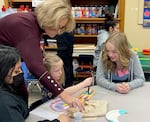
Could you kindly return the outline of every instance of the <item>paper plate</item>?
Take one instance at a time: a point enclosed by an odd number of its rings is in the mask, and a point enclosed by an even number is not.
[[[106,115],[106,119],[110,122],[119,122],[118,117],[121,115],[123,115],[127,113],[127,111],[122,109],[118,109],[120,110],[115,110],[109,111]]]

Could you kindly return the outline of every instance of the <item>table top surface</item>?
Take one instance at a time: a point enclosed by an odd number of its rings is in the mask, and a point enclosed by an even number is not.
[[[127,114],[126,114],[119,116],[118,120],[121,122],[150,122],[150,114],[149,116],[150,108],[150,84],[149,82],[145,82],[144,86],[133,90],[131,91],[127,94],[122,94],[108,90],[104,88],[97,86],[91,87],[96,90],[96,92],[95,96],[92,97],[92,99],[99,100],[107,100],[108,102],[108,112],[112,110],[114,110],[123,109],[127,111]],[[108,122],[108,120],[104,117],[98,117],[96,118],[87,118],[83,119],[83,122]],[[26,121],[27,122],[32,122],[43,119],[44,118],[42,118],[31,113],[29,117]],[[35,111],[45,106],[48,103],[46,103],[37,108]]]

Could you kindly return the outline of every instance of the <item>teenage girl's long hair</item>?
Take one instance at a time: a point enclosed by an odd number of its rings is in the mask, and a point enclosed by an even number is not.
[[[106,70],[112,72],[110,71],[115,71],[117,67],[116,63],[111,61],[109,57],[108,56],[106,47],[106,43],[109,42],[113,44],[115,46],[116,50],[114,50],[118,53],[119,57],[119,60],[122,66],[123,70],[128,68],[130,58],[131,54],[128,44],[127,38],[125,34],[121,32],[113,32],[109,37],[106,42],[105,45],[104,49],[102,53],[102,61],[104,65],[104,67]]]

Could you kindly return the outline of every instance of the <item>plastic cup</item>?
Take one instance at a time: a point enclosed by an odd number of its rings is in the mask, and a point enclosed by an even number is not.
[[[76,112],[73,114],[74,118],[74,122],[82,122],[82,116],[83,116],[81,112]]]

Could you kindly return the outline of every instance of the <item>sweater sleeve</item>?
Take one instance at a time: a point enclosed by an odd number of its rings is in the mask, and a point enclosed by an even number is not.
[[[16,40],[14,40],[14,44],[19,51],[20,51],[21,55],[27,66],[30,72],[38,79],[39,79],[40,83],[47,89],[55,95],[53,96],[58,96],[63,90],[62,86],[61,86],[51,77],[49,73],[44,66],[43,61],[43,56],[40,47],[40,34],[38,26],[34,25],[34,27],[35,29],[32,29],[33,27],[27,26],[24,27],[24,28],[22,33],[22,29],[18,30],[20,31],[18,35]]]
[[[45,68],[43,62],[42,54],[39,44],[40,44],[38,38],[32,38],[31,37],[30,42],[27,40],[29,39],[24,38],[24,40],[20,41],[22,42],[16,44],[17,47],[21,53],[21,55],[27,66],[30,72],[37,78],[38,78],[42,85],[46,88],[56,96],[60,94],[63,90],[63,88],[51,77],[49,73]],[[28,42],[28,43],[24,43],[27,42]]]
[[[48,72],[44,66],[43,61],[42,53],[40,47],[41,30],[40,30],[36,17],[33,13],[27,12],[29,13],[18,13],[9,15],[3,18],[2,18],[0,26],[4,28],[2,32],[0,29],[0,43],[3,44],[16,47],[19,51],[23,60],[24,60],[30,72],[38,79],[39,79],[40,83],[51,92],[56,96],[60,94],[63,90],[63,88],[55,81],[53,79]],[[8,24],[3,24],[6,23]],[[10,32],[11,29],[11,34]]]
[[[106,76],[105,76],[105,72],[103,64],[101,59],[101,55],[100,53],[100,58],[99,58],[97,67],[96,76],[96,81],[97,85],[101,86],[110,90],[111,90],[115,91],[116,89],[116,84],[110,81],[110,79]],[[109,73],[106,74],[107,76],[108,74]]]
[[[131,82],[130,80],[129,84],[131,90],[139,87],[143,86],[144,84],[145,79],[143,70],[141,65],[140,62],[138,55],[134,52],[132,52],[131,59],[130,58],[131,62],[130,64],[131,70],[131,75],[130,73],[131,78]]]

